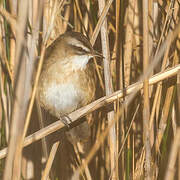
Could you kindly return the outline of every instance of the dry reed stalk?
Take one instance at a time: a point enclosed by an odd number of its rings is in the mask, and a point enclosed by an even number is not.
[[[0,96],[1,94],[0,109],[0,128],[4,127],[3,126],[3,111],[4,113],[4,118],[6,122],[8,122],[7,115],[6,97],[4,97],[4,91],[2,85],[3,83],[4,85],[2,77],[3,72],[2,74],[2,69],[0,65],[0,72],[1,76],[0,81],[0,88],[1,92]],[[8,127],[7,130],[6,135],[7,137],[6,136],[6,141],[8,140],[9,136],[9,126],[6,127]],[[0,139],[0,144],[2,144],[2,142]],[[0,138],[2,138],[2,135],[0,135]]]
[[[135,137],[133,132],[132,139],[132,179],[134,180],[135,166]]]
[[[177,132],[174,138],[170,153],[168,165],[165,176],[165,180],[172,180],[174,179],[175,171],[174,172],[175,168],[175,164],[178,158],[176,157],[178,157],[178,153],[180,148],[180,127],[179,129],[178,127]]]
[[[75,2],[73,2],[73,6],[74,18],[74,22],[73,20],[74,24],[74,30],[80,32],[80,25],[78,15],[77,9],[75,5]]]
[[[82,164],[84,160],[80,157],[79,149],[77,145],[73,145],[74,149],[77,159],[77,166],[79,166],[79,164]],[[85,167],[85,172],[84,170],[85,174],[85,176],[82,171],[81,176],[84,178],[82,179],[86,179],[87,177],[87,180],[92,180],[92,178],[90,172],[89,167]],[[77,167],[74,167],[74,171],[76,168]],[[86,174],[86,178],[85,177]]]
[[[165,32],[169,16],[170,16],[170,9],[172,5],[171,3],[168,8],[168,11],[166,17],[165,22],[163,26],[163,29],[161,34],[160,39],[158,43],[158,45],[156,49],[155,56],[156,56],[160,46],[162,40]],[[161,72],[162,71],[166,68],[166,66],[168,60],[168,56],[171,44],[169,42],[167,45],[166,51],[164,56],[163,61],[161,68]],[[156,90],[156,94],[159,94],[159,99],[161,96],[162,85],[160,84],[158,84],[158,86]],[[158,107],[155,103],[154,106],[156,106],[156,112],[158,112],[157,115],[158,118],[159,114],[160,103],[159,103]],[[170,33],[172,33],[171,31]],[[161,101],[157,101],[159,102]]]
[[[37,100],[35,102],[37,110],[38,117],[39,123],[39,124],[40,129],[43,129],[45,127],[43,117],[43,113],[41,108],[40,105]],[[46,162],[48,158],[48,148],[46,140],[46,137],[45,137],[43,138],[42,139],[42,149],[44,161]]]
[[[112,78],[110,68],[110,52],[109,45],[108,32],[107,19],[105,16],[105,19],[101,27],[101,39],[103,58],[104,56],[103,63],[104,70],[105,86],[105,91],[106,95],[109,95],[113,93],[112,80]],[[116,166],[115,162],[116,162],[117,151],[116,150],[116,134],[115,123],[114,126],[110,129],[109,136],[109,140],[110,162],[111,168],[110,172],[112,173],[112,179],[115,180],[118,178],[118,175],[116,174],[117,170],[114,170]],[[104,0],[100,0],[98,1],[99,7],[99,12],[102,13],[105,6],[105,2]],[[108,125],[109,123],[110,125],[114,118],[114,111],[112,111],[107,114],[108,120]]]
[[[121,88],[125,89],[125,87],[129,86],[131,80],[131,76],[133,56],[133,48],[134,30],[134,24],[135,10],[134,12],[135,6],[135,2],[136,1],[132,0],[128,2],[127,9],[125,12],[124,28],[127,30],[124,33],[125,35],[123,47],[123,52],[122,57],[123,55],[122,62],[122,74],[123,76],[119,78],[122,79],[123,79],[121,84],[123,84],[123,86]],[[121,119],[122,127],[124,127],[124,129],[122,132],[124,131],[125,132],[127,127],[126,127],[130,120],[128,118],[128,112],[130,109],[130,107],[126,107],[124,114],[124,115]],[[127,145],[126,144],[127,151],[125,155],[126,155],[125,157],[129,162],[126,162],[126,169],[129,169],[130,167],[130,163],[129,154],[130,150],[131,152],[130,141],[130,136],[128,136]],[[128,173],[129,172],[126,172],[126,177]],[[122,137],[123,139],[123,136]]]
[[[55,18],[54,27],[52,30],[51,36],[51,38],[53,34],[53,39],[55,39],[61,34],[67,31],[67,26],[71,27],[72,29],[72,26],[68,21],[70,17],[70,5],[64,0],[63,1],[57,0],[59,1],[58,4],[59,7],[57,9],[57,14]],[[51,15],[49,17],[51,20]],[[52,3],[54,2],[53,0]],[[67,3],[67,7],[66,5]],[[54,4],[53,5],[54,7]]]
[[[7,71],[7,72],[6,76],[10,79],[11,83],[13,80],[13,75],[11,69],[11,68],[7,59],[6,49],[3,41],[4,37],[2,37],[6,34],[3,32],[3,27],[1,27],[0,43],[0,47],[1,47],[0,51],[3,65],[4,65]]]
[[[133,27],[134,25],[134,44],[133,42],[134,50],[134,56],[137,66],[134,67],[138,69],[139,69],[138,66],[140,65],[142,57],[142,42],[141,44],[142,38],[142,31],[141,33],[142,27],[142,11],[139,7],[139,5],[138,1],[135,1],[135,6],[134,10],[135,12]]]
[[[117,0],[116,1],[116,21],[115,44],[115,59],[116,59],[115,63],[116,67],[115,69],[116,83],[116,90],[118,90],[120,89],[120,85],[122,81],[122,71],[119,69],[122,69],[123,51],[123,37],[124,29],[123,31],[124,21],[123,23],[124,18],[123,1]],[[119,102],[117,102],[118,104],[116,114],[116,118],[121,120],[119,121],[121,122],[117,123],[117,152],[119,151],[119,147],[123,142],[125,133],[124,124],[124,120],[118,116],[119,114]],[[125,158],[124,157],[125,153],[123,148],[122,156],[121,160],[120,158],[117,165],[116,166],[117,169],[121,169],[121,172],[119,172],[119,176],[120,178],[124,178],[125,176],[124,162]],[[122,89],[122,86],[121,87]],[[118,175],[118,172],[117,173]]]
[[[23,45],[25,41],[24,36],[25,31],[26,27],[27,13],[28,4],[27,1],[23,1],[25,2],[21,2],[19,8],[24,10],[20,11],[19,11],[17,23],[19,27],[18,30],[16,27],[16,36],[17,40],[16,53],[15,64],[15,68],[14,73],[15,71],[14,90],[14,98],[12,114],[11,119],[11,126],[10,135],[11,133],[8,149],[8,155],[6,161],[5,169],[3,177],[4,180],[16,179],[20,179],[21,159],[21,137],[24,123],[24,119],[29,98],[29,94],[25,94],[28,92],[24,92],[24,82],[28,83],[30,83],[25,81],[26,75],[25,54]],[[22,98],[23,95],[25,99]]]
[[[13,71],[12,73],[13,77],[12,78],[12,82],[14,79],[14,69],[15,63],[14,65],[15,59],[15,55],[16,43],[14,38],[11,38],[10,41],[10,66]],[[13,0],[15,1],[9,1],[10,10],[11,14],[13,17],[17,17],[17,0]],[[15,29],[12,29],[14,36],[15,34]]]
[[[149,0],[148,3],[148,20],[149,34],[148,39],[149,43],[148,44],[149,50],[149,54],[150,56],[153,52],[154,54],[153,49],[154,31],[154,19],[153,14],[154,16],[154,11],[153,0]]]
[[[83,33],[88,32],[88,28],[89,30],[89,35],[92,35],[92,30],[93,32],[92,27],[92,22],[90,22],[90,19],[88,17],[88,13],[90,13],[90,1],[83,2],[85,3],[85,6],[87,10],[85,13],[83,20],[84,28],[85,28],[85,32]]]
[[[4,179],[11,179],[11,172],[13,172],[13,176],[12,174],[13,179],[18,179],[20,178],[21,162],[21,157],[22,147],[21,145],[24,140],[22,138],[24,122],[24,116],[22,116],[26,114],[26,108],[27,108],[31,92],[31,81],[32,79],[34,58],[35,46],[33,47],[29,46],[30,57],[31,58],[27,60],[27,65],[25,58],[27,58],[26,53],[27,52],[22,50],[24,50],[25,40],[26,22],[28,15],[27,11],[28,7],[28,3],[29,2],[25,1],[23,2],[19,2],[19,8],[24,10],[19,12],[18,13],[18,22],[19,27],[13,30],[16,30],[16,38],[17,42],[16,51],[16,55],[15,62],[13,62],[15,66],[14,68],[15,76],[14,87],[15,89],[14,106],[12,118],[11,133],[14,136],[11,136],[9,147],[9,156],[6,161],[5,173],[4,174]],[[14,164],[11,162],[14,161]],[[25,84],[24,86],[23,88],[23,84]],[[24,98],[21,97],[24,96]],[[24,68],[27,67],[29,68]]]
[[[134,180],[144,179],[143,175],[144,167],[145,153],[144,146],[141,151],[140,157],[137,161],[136,163],[136,167],[133,179]]]
[[[64,33],[67,29],[68,24],[72,29],[74,27],[69,23],[70,13],[71,12],[70,9],[71,11],[70,6],[67,6],[66,10],[65,11],[64,17],[61,16],[62,20],[63,21],[61,30],[60,34]]]
[[[124,138],[122,139],[120,135],[121,135],[120,131],[120,127],[119,123],[117,123],[116,124],[116,137],[117,135],[116,142],[116,150],[117,154],[119,152],[120,146],[123,142]],[[122,159],[123,159],[121,162],[119,156],[116,160],[115,165],[116,166],[115,169],[117,177],[120,177],[120,175],[123,169],[122,163],[124,159],[124,149],[122,153]],[[120,119],[119,112],[120,106],[121,102],[120,104],[120,99],[117,99],[115,103],[114,102],[114,106],[115,118],[117,122],[118,122],[119,117]],[[119,170],[121,167],[122,169],[120,173]]]
[[[180,179],[180,150],[178,153],[178,179]]]
[[[8,142],[9,138],[9,134],[10,128],[9,123],[10,119],[9,114],[9,110],[10,110],[8,106],[9,103],[8,102],[9,99],[8,98],[6,95],[5,91],[3,90],[5,89],[4,84],[4,74],[2,70],[2,68],[0,68],[1,77],[0,78],[0,82],[1,98],[1,109],[4,113],[5,126],[6,132],[5,131],[6,135],[6,142]],[[2,123],[2,121],[0,122]],[[0,125],[2,126],[2,124]]]
[[[145,175],[147,180],[148,180],[152,179],[151,172],[151,158],[150,139],[150,131],[149,127],[150,113],[150,109],[149,102],[150,104],[149,97],[149,80],[147,76],[144,80],[144,86],[143,90],[144,94],[144,98],[143,115],[143,137],[145,149]],[[149,65],[149,38],[148,17],[148,2],[147,0],[143,0],[143,71],[145,74],[147,70]]]
[[[123,150],[126,142],[128,138],[129,134],[130,136],[130,131],[134,122],[136,116],[140,106],[140,104],[137,105],[139,106],[137,106],[132,118],[131,122],[130,123],[126,133],[125,138],[124,138],[119,151],[118,152],[118,159],[122,153]],[[118,160],[117,158],[116,162]]]
[[[0,108],[1,106],[0,111],[0,128],[2,128],[2,124],[3,116],[3,111],[1,101],[0,102]],[[2,139],[2,135],[0,133],[0,144],[2,144],[1,137]],[[1,66],[0,68],[0,73],[1,71]]]
[[[166,127],[165,122],[167,121],[169,109],[171,108],[170,106],[171,100],[173,93],[172,95],[173,91],[174,93],[173,86],[171,90],[169,88],[167,91],[165,102],[165,104],[162,111],[162,116],[159,124],[160,128],[157,131],[156,145],[156,149],[157,153],[159,151],[159,147],[161,143],[162,138],[164,134],[164,130],[165,130],[164,127]],[[164,70],[166,66],[168,61],[168,57],[171,45],[172,44],[168,43],[167,46],[163,60],[161,70],[162,71]],[[172,17],[172,13],[171,11],[173,1],[172,3],[172,0],[168,8],[168,12],[167,14],[165,23],[169,22],[168,21],[168,17]],[[168,26],[164,24],[163,31],[163,32],[168,29],[169,33],[171,34],[173,33],[171,29],[170,28],[170,23],[169,26]],[[162,86],[159,84],[157,88],[156,93],[159,93],[160,90],[162,93]],[[173,22],[174,21],[171,21],[171,26]],[[161,38],[163,37],[162,35],[163,33],[161,34]],[[163,129],[164,129],[163,131],[162,128],[163,125]],[[160,93],[159,96],[161,95]],[[176,19],[176,16],[175,17]]]
[[[36,1],[32,1],[34,2],[29,2],[29,12],[28,16],[29,18],[29,22],[31,26],[31,36],[28,36],[27,41],[27,45],[29,52],[29,60],[27,63],[27,67],[28,67],[26,76],[26,81],[30,82],[30,84],[27,84],[25,87],[25,91],[27,91],[27,93],[31,95],[32,91],[32,80],[35,70],[35,60],[37,56],[37,47],[39,36],[41,20],[41,16],[43,11],[42,8],[42,1],[38,2]],[[22,135],[21,146],[21,148],[23,148],[23,144],[24,138],[26,134],[29,123],[29,121],[26,117]],[[27,109],[28,114],[29,113],[29,109]],[[23,162],[25,163],[25,158]],[[30,169],[26,171],[29,171],[30,173]],[[29,104],[28,105],[29,107]]]
[[[177,111],[178,111],[177,115],[177,119],[180,119],[180,71],[178,71],[177,78]]]
[[[77,0],[74,1],[74,5],[75,5],[77,12],[77,17],[78,17],[78,19],[81,26],[82,26],[82,31],[84,31],[87,36],[87,31],[86,31],[86,28],[84,27],[84,23],[83,23],[83,17],[82,17],[82,14],[80,9],[79,1]],[[79,31],[81,31],[79,28]],[[79,27],[80,28],[80,27]]]
[[[153,16],[154,28],[153,26],[154,30],[154,37],[153,41],[157,40],[156,39],[155,37],[159,36],[158,35],[158,12],[159,14],[158,9],[158,2],[153,2]]]
[[[14,80],[13,79],[12,71],[11,71],[12,69],[9,64],[8,59],[7,61],[6,45],[5,39],[6,35],[5,28],[3,25],[5,24],[5,19],[9,22],[12,22],[13,21],[11,16],[2,6],[1,4],[0,7],[0,14],[6,18],[4,19],[2,18],[4,17],[0,17],[0,25],[1,23],[0,32],[0,51],[2,62],[4,65],[6,69],[8,74],[6,75],[9,76],[10,81]]]
[[[40,179],[44,180],[48,180],[49,175],[51,167],[52,167],[52,164],[54,160],[58,147],[60,142],[59,141],[55,143],[54,143],[51,149],[48,159],[48,161],[47,161],[45,169],[42,175],[42,178]]]
[[[101,27],[107,14],[110,7],[113,1],[114,0],[108,0],[108,1],[105,6],[103,10],[104,11],[102,11],[97,24],[93,32],[92,36],[90,40],[91,44],[94,45],[98,35]],[[100,84],[103,90],[105,89],[104,86],[104,84],[98,68],[97,67],[97,63],[98,62],[94,61],[95,62],[96,70],[97,70],[98,78],[100,82]]]
[[[15,32],[17,28],[17,24],[16,17],[13,16],[8,12],[1,6],[0,7],[0,14],[4,17],[5,17],[8,22],[11,26],[11,31],[12,29],[14,36],[16,33]]]
[[[94,45],[98,35],[101,27],[107,14],[110,7],[113,1],[114,0],[109,0],[106,4],[106,5],[101,13],[101,14],[94,30],[92,36],[90,40],[91,44]],[[101,74],[100,73],[96,60],[94,60],[95,66],[96,66],[96,70],[98,75],[98,78],[100,82],[100,84],[103,90],[105,89],[104,86],[104,85]]]
[[[176,113],[175,104],[173,104],[172,109],[172,125],[173,135],[175,136],[176,135],[177,127],[178,127],[177,122]],[[178,74],[177,77],[178,79]]]
[[[157,99],[161,99],[162,87],[162,83],[159,83],[156,90],[155,97],[153,103],[153,108],[151,112],[150,123],[150,125],[151,129],[154,121],[155,110],[157,112],[159,112],[160,104],[159,102],[161,101]],[[168,42],[167,47],[167,48],[164,56],[162,65],[161,70],[162,72],[165,68],[167,63],[169,51],[170,49],[170,45]],[[151,138],[151,148],[154,143],[154,139]],[[158,115],[157,115],[158,117],[160,116]],[[151,136],[152,138],[152,135]]]
[[[114,0],[108,0],[103,10],[104,11],[102,11],[97,24],[93,32],[93,34],[90,41],[93,46],[95,42],[99,33],[101,27],[108,12],[111,5],[113,1]]]
[[[154,45],[153,43],[154,37],[154,16],[153,18],[154,13],[154,9],[153,0],[149,0],[148,3],[148,24],[149,34],[148,39],[149,43],[148,44],[149,52],[149,56],[153,56],[154,52],[154,47],[153,49]],[[152,125],[150,131],[149,129],[150,135],[150,143],[152,149],[152,145],[154,141],[154,132],[155,130],[153,126]],[[152,97],[153,89],[153,87],[150,87],[149,92],[149,97]],[[152,74],[150,75],[153,75],[153,71]],[[151,113],[150,116],[151,118]],[[150,123],[150,118],[149,121]]]
[[[121,146],[119,151],[118,152],[118,156],[116,157],[119,157],[115,160],[118,161],[119,158],[122,153],[123,150],[126,142],[128,138],[129,134],[130,136],[130,131],[131,129],[136,116],[140,106],[140,105],[139,103],[134,113],[131,121],[126,133],[125,138],[124,138]],[[112,178],[112,174],[111,172],[110,179]]]
[[[172,102],[173,98],[174,90],[175,87],[173,86],[171,87],[169,87],[166,94],[165,103],[163,107],[161,118],[159,124],[159,126],[157,131],[156,142],[155,141],[156,152],[159,152],[159,148],[162,140],[163,135],[167,125],[168,117],[170,111],[172,107],[170,106],[172,106]]]
[[[9,131],[10,125],[9,127],[10,115],[9,117],[10,111],[10,106],[11,102],[8,94],[9,84],[8,85],[6,78],[6,74],[9,78],[11,82],[12,78],[12,75],[7,58],[6,48],[6,44],[3,37],[5,37],[5,27],[3,27],[4,21],[2,17],[0,17],[0,25],[1,23],[0,30],[0,55],[2,62],[1,60],[0,75],[1,73],[0,82],[1,100],[1,109],[4,115],[5,125],[6,140],[8,143],[9,135]],[[7,70],[7,74],[5,73],[4,68]],[[1,123],[1,127],[3,127],[2,124],[2,120]],[[5,93],[5,89],[7,88],[7,90]],[[1,117],[2,119],[2,116]]]
[[[168,10],[166,15],[164,24],[162,30],[159,41],[158,40],[158,44],[156,48],[155,55],[156,56],[159,51],[159,49],[163,40],[163,38],[165,34],[166,28],[168,22],[168,18],[169,19],[171,15],[171,11],[172,1],[171,1],[168,7]]]
[[[30,26],[30,31],[31,35],[27,37],[27,46],[29,53],[29,61],[27,61],[27,76],[26,80],[32,82],[32,79],[31,79],[35,71],[35,67],[36,61],[38,55],[37,52],[38,52],[37,48],[39,37],[41,19],[42,9],[42,1],[40,2],[33,0],[34,1],[29,1],[28,6],[29,4],[28,11],[28,18]],[[23,158],[22,165],[22,173],[24,176],[22,177],[26,178],[33,177],[34,175],[33,167],[31,165],[30,167],[28,166],[32,163],[31,160],[30,160],[24,156]],[[29,85],[25,87],[27,88],[30,94],[32,90],[32,89],[32,84]],[[22,142],[24,141],[23,134],[22,136],[23,139]],[[43,146],[43,151],[45,151],[44,149],[45,149],[43,145],[42,148]],[[26,126],[27,122],[25,122],[25,126],[24,127]],[[42,142],[44,142],[44,139],[42,139]],[[39,118],[35,120],[35,121],[39,119]]]
[[[134,13],[135,2],[136,1],[133,0],[129,1],[128,6],[126,12],[125,24],[126,24],[125,28],[126,28],[125,36],[124,49],[124,75],[125,87],[126,87],[130,84],[131,66],[133,47],[133,36],[134,28],[133,24],[134,20],[135,12]]]

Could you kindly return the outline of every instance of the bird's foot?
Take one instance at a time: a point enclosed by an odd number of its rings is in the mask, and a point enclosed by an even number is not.
[[[66,114],[62,116],[61,115],[60,119],[65,126],[69,128],[71,123],[72,123],[72,119],[67,115]]]

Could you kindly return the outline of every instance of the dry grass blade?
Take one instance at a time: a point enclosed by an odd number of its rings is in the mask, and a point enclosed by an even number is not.
[[[167,123],[169,113],[172,105],[172,102],[174,90],[175,87],[173,86],[171,87],[169,87],[166,94],[165,103],[163,107],[162,114],[159,124],[159,127],[157,133],[156,143],[155,148],[156,146],[156,151],[159,152],[159,149],[163,136],[165,130],[168,122]]]
[[[110,7],[113,1],[114,0],[109,0],[106,4],[106,5],[103,10],[101,15],[100,16],[100,17],[94,31],[90,41],[91,41],[91,44],[94,45],[95,41],[96,40],[99,33],[101,27],[107,14]]]
[[[166,171],[165,180],[173,180],[174,178],[175,170],[174,172],[175,166],[175,164],[178,158],[176,157],[178,157],[178,153],[180,148],[180,128],[178,128],[175,136],[174,139],[171,149],[171,150],[169,158],[168,166]]]
[[[17,25],[16,18],[13,16],[8,12],[1,6],[0,7],[0,14],[3,15],[10,24],[14,34],[15,34],[15,32],[17,29]]]
[[[43,117],[42,110],[40,106],[40,105],[37,100],[35,102],[36,104],[38,117],[40,129],[43,129],[45,127]],[[46,162],[48,158],[48,149],[46,137],[45,137],[43,138],[42,139],[42,147],[43,155],[45,159]]]
[[[130,83],[131,66],[132,62],[133,45],[133,30],[134,32],[133,26],[135,13],[134,10],[135,5],[135,1],[129,1],[126,13],[127,19],[125,23],[126,23],[126,29],[124,49],[124,68],[125,70],[124,75],[125,75],[124,79],[125,83],[125,87],[127,87]]]
[[[178,119],[180,119],[180,71],[178,71],[177,82],[177,96],[178,100],[177,98],[178,106],[178,114],[176,115],[178,115],[177,118]]]
[[[55,143],[54,143],[51,150],[48,160],[46,164],[46,166],[42,176],[42,180],[47,180],[49,175],[50,170],[52,166],[53,161],[55,157],[58,147],[60,142],[59,141]]]
[[[3,38],[1,34],[0,37],[0,48],[1,46],[0,51],[2,62],[6,68],[6,69],[8,73],[8,75],[11,81],[13,81],[13,78],[10,66],[8,61],[6,57],[5,48],[3,44]]]
[[[125,141],[126,142],[129,135],[131,129],[136,116],[140,106],[139,103],[134,114],[131,122],[128,129],[124,139],[123,140],[122,144],[118,153],[118,158],[115,160],[118,161],[118,159],[122,153],[123,149],[125,145]],[[112,172],[111,174],[109,180],[112,179]]]
[[[9,137],[9,130],[10,132],[9,128],[10,130],[9,121],[9,115],[8,111],[9,113],[8,104],[8,100],[6,94],[4,90],[5,89],[4,86],[4,79],[2,75],[3,75],[2,70],[1,72],[1,68],[0,66],[0,71],[1,75],[0,79],[0,83],[1,99],[1,107],[4,113],[4,117],[6,124],[6,140],[8,143]]]

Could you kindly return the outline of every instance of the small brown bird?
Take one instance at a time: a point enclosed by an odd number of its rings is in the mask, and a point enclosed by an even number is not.
[[[95,56],[102,56],[95,51],[89,41],[85,36],[80,33],[76,32],[68,32],[61,35],[47,48],[41,74],[40,76],[37,94],[38,100],[41,106],[51,114],[56,117],[62,120],[64,124],[68,124],[68,118],[63,118],[61,117],[66,116],[70,113],[81,107],[86,105],[94,99],[95,95],[95,73],[93,64],[89,63],[90,59]],[[87,127],[83,125],[85,132]],[[76,134],[83,134],[80,132],[76,132]],[[79,136],[74,134],[73,134],[73,136]],[[79,131],[74,129],[73,131]]]

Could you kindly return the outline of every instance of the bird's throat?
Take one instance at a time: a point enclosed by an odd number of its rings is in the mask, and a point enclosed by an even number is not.
[[[78,55],[74,55],[74,56],[69,57],[64,60],[65,61],[61,63],[63,64],[64,68],[69,68],[69,71],[71,68],[71,71],[81,70],[85,69],[87,64],[89,60],[92,56],[86,55],[80,55],[82,56]]]

